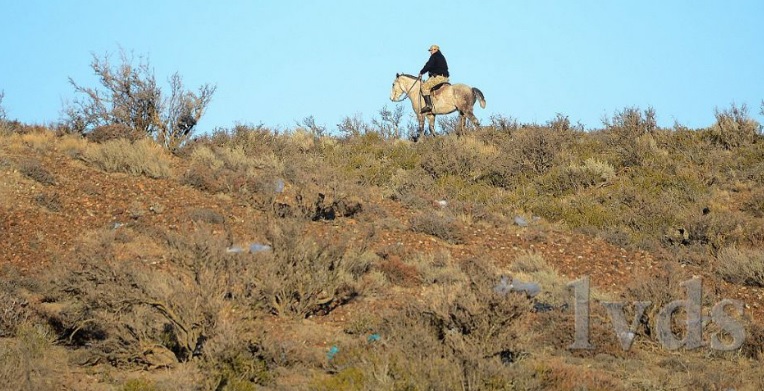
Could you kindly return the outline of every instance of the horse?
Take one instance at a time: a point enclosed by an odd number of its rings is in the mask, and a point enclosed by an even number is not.
[[[420,112],[424,102],[420,92],[421,84],[421,79],[413,75],[397,73],[393,83],[390,97],[391,101],[400,102],[409,98],[418,121],[418,133],[412,140],[417,141],[424,133],[424,122],[426,116],[430,135],[435,137],[435,115],[451,114],[455,111],[459,111],[459,126],[456,137],[460,136],[466,124],[467,117],[474,126],[480,126],[478,121],[473,112],[473,107],[476,101],[480,102],[481,108],[485,108],[486,104],[483,93],[477,88],[471,87],[465,84],[445,84],[438,88],[431,91],[433,111],[425,113]]]

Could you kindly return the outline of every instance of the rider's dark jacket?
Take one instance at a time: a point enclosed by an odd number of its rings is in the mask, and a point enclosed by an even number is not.
[[[441,75],[449,78],[448,66],[445,57],[441,52],[442,51],[438,50],[431,55],[427,62],[421,70],[420,74],[427,72],[429,77],[432,77],[436,75]]]

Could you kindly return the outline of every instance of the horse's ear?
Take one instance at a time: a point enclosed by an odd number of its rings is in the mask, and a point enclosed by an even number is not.
[[[399,73],[396,73],[396,78],[397,78],[401,75]]]

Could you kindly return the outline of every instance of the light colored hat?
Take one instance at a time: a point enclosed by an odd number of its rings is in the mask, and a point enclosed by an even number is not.
[[[439,50],[439,46],[434,44],[432,45],[431,45],[429,49],[428,50],[428,51],[433,50]]]

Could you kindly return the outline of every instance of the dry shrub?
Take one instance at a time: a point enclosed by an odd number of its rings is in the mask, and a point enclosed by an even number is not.
[[[310,184],[302,186],[296,186],[279,180],[276,186],[271,187],[279,189],[272,192],[273,196],[268,199],[270,203],[272,213],[281,218],[296,218],[314,220],[331,220],[342,217],[352,217],[362,212],[364,203],[357,195],[349,195],[337,189],[326,189]]]
[[[340,380],[355,383],[355,389],[508,389],[513,381],[508,371],[512,363],[522,359],[527,354],[519,347],[529,342],[519,335],[525,328],[520,326],[523,316],[530,310],[530,302],[522,295],[509,294],[503,295],[494,291],[494,286],[499,277],[496,269],[484,260],[467,261],[462,271],[469,279],[468,283],[442,287],[435,286],[420,303],[409,304],[399,311],[385,314],[379,326],[380,342],[359,341],[340,348],[340,353],[329,364],[336,376],[319,384],[328,385]]]
[[[70,134],[66,134],[61,136],[57,139],[56,146],[57,150],[72,158],[79,158],[87,148],[88,141],[79,135]]]
[[[448,251],[438,251],[427,253],[418,252],[404,259],[404,262],[415,267],[418,272],[420,281],[425,284],[430,285],[436,284],[443,285],[449,285],[464,281],[466,277]]]
[[[696,214],[688,218],[685,228],[687,233],[687,240],[688,244],[699,244],[705,246],[715,253],[726,247],[741,245],[757,245],[757,238],[755,234],[757,230],[756,222],[744,213],[733,211],[718,211],[714,213],[704,214]]]
[[[627,390],[618,377],[592,367],[590,364],[584,365],[577,363],[566,362],[566,358],[556,357],[543,357],[525,361],[512,368],[510,372],[513,378],[512,389],[531,390]]]
[[[677,269],[670,264],[664,264],[662,268],[651,275],[640,275],[627,285],[623,297],[629,302],[648,301],[652,304],[646,309],[640,321],[640,327],[634,332],[637,334],[636,343],[641,335],[647,337],[650,341],[658,342],[658,331],[655,327],[659,311],[672,301],[686,298],[686,290],[680,284],[693,277],[681,269]],[[706,288],[703,292],[703,302],[700,306],[713,306],[714,295]],[[676,334],[681,334],[684,326],[679,323],[681,316],[673,316],[672,321],[672,331]]]
[[[185,236],[170,232],[156,232],[158,239],[167,243],[167,264],[152,266],[138,259],[116,259],[118,237],[114,230],[95,231],[85,237],[74,253],[74,264],[50,274],[51,280],[43,292],[48,299],[40,308],[41,315],[54,325],[63,342],[72,346],[82,348],[82,361],[93,363],[103,361],[119,366],[127,365],[154,368],[169,367],[204,354],[204,343],[217,335],[220,320],[231,306],[240,305],[250,306],[256,300],[253,271],[249,266],[253,260],[241,254],[227,254],[225,238],[217,237],[202,229]]]
[[[654,110],[650,108],[641,112],[637,107],[631,107],[615,113],[611,121],[605,121],[606,131],[603,135],[605,139],[606,147],[614,152],[618,162],[613,164],[617,167],[631,167],[640,166],[645,162],[649,162],[654,151],[651,145],[651,136],[657,129]]]
[[[724,280],[733,283],[756,287],[764,287],[764,251],[757,249],[731,247],[727,247],[720,250],[717,256],[719,264],[717,272]]]
[[[163,149],[150,139],[143,138],[133,143],[125,139],[118,139],[107,141],[101,144],[88,144],[80,159],[106,172],[117,172],[135,175],[144,175],[151,178],[166,178],[171,176],[170,157]]]
[[[502,155],[514,169],[513,171],[520,173],[536,175],[540,175],[548,171],[553,165],[557,156],[561,154],[570,142],[573,132],[562,132],[543,127],[535,127],[531,126],[520,130],[514,133],[511,141],[503,146]]]
[[[651,107],[643,111],[636,107],[628,107],[614,114],[611,121],[605,123],[606,128],[617,136],[618,140],[623,141],[630,139],[635,139],[643,135],[655,132],[657,129],[656,114],[655,110]]]
[[[539,187],[539,193],[544,193],[559,196],[576,192],[594,186],[603,184],[612,181],[615,177],[615,170],[608,162],[601,162],[592,158],[588,158],[582,165],[571,164],[565,167],[556,166],[544,175],[539,177],[536,182]]]
[[[108,124],[106,125],[98,126],[85,134],[85,137],[88,141],[96,143],[103,143],[107,141],[118,139],[125,139],[131,142],[133,142],[146,137],[146,133],[138,131],[123,124]]]
[[[33,198],[36,203],[41,206],[52,212],[59,212],[62,208],[62,204],[59,197],[59,193],[53,192],[55,193],[40,193],[36,194]]]
[[[205,375],[203,383],[206,389],[217,390],[254,390],[256,385],[271,385],[276,377],[273,369],[277,366],[276,357],[268,349],[266,344],[274,341],[261,341],[245,331],[242,325],[237,322],[223,321],[218,325],[218,332],[215,336],[205,343],[205,350],[203,360],[200,364],[200,368]]]
[[[185,151],[189,156],[190,164],[189,168],[181,179],[182,183],[186,184],[201,190],[213,193],[221,192],[250,199],[260,206],[269,205],[276,193],[276,184],[281,177],[285,169],[282,161],[270,151],[255,155],[249,154],[244,146],[230,145],[222,146],[213,146],[205,144],[198,144]]]
[[[749,117],[747,107],[744,103],[740,108],[733,103],[730,108],[726,110],[715,110],[716,123],[708,130],[708,136],[711,142],[726,149],[738,148],[752,143],[756,141],[761,127],[759,123]]]
[[[393,284],[405,287],[412,287],[421,284],[421,278],[416,266],[403,262],[401,258],[397,257],[391,257],[382,261],[376,266],[378,270],[382,272],[388,281]]]
[[[434,211],[420,213],[409,220],[410,231],[431,235],[453,244],[460,244],[465,242],[465,235],[460,225],[455,218],[447,214]]]
[[[56,184],[56,179],[54,175],[49,172],[46,168],[44,168],[38,160],[33,160],[29,159],[24,161],[19,164],[19,171],[26,176],[44,185],[48,186]]]
[[[764,188],[758,188],[752,191],[751,198],[744,202],[741,208],[741,210],[750,214],[754,217],[759,218],[764,218]]]
[[[423,193],[432,188],[434,184],[434,180],[422,168],[418,168],[407,170],[399,167],[391,176],[388,182],[384,184],[383,193],[384,196],[392,199],[401,201],[415,199],[419,193]]]
[[[422,169],[435,179],[445,176],[457,176],[469,182],[473,182],[489,176],[492,169],[492,163],[499,156],[499,151],[496,146],[470,135],[465,137],[458,138],[454,136],[440,137],[417,145],[416,149],[420,155],[420,164]]]
[[[304,235],[301,231],[298,223],[288,220],[280,220],[267,232],[267,237],[274,251],[257,255],[261,266],[255,273],[254,280],[257,286],[258,303],[262,303],[267,311],[273,314],[301,318],[326,313],[356,297],[360,294],[359,278],[370,270],[371,264],[376,256],[361,249],[350,248],[343,244],[336,244],[320,239]],[[347,243],[343,239],[339,243]]]
[[[212,209],[206,208],[196,208],[188,212],[188,216],[190,220],[197,222],[202,222],[210,224],[224,224],[226,221],[225,216],[216,211]]]
[[[529,251],[522,251],[515,259],[509,267],[508,270],[512,277],[522,282],[538,283],[542,291],[535,298],[536,302],[547,304],[557,308],[561,307],[568,302],[569,295],[567,286],[567,282],[559,273],[556,269],[547,262],[540,253]]]
[[[750,321],[745,327],[746,333],[746,338],[741,348],[741,351],[744,356],[754,360],[760,361],[764,360],[764,326]]]
[[[0,338],[6,338],[15,336],[20,327],[33,317],[30,309],[28,300],[21,295],[20,288],[15,281],[20,277],[7,275],[0,279]]]
[[[55,133],[46,127],[35,125],[25,127],[25,132],[19,136],[22,143],[23,144],[34,151],[40,153],[50,150],[55,141]]]
[[[19,328],[15,339],[0,340],[0,382],[4,390],[15,391],[38,390],[42,391],[63,389],[62,379],[66,373],[61,364],[67,359],[53,345],[55,337],[49,328],[44,325],[36,325],[25,323]]]

